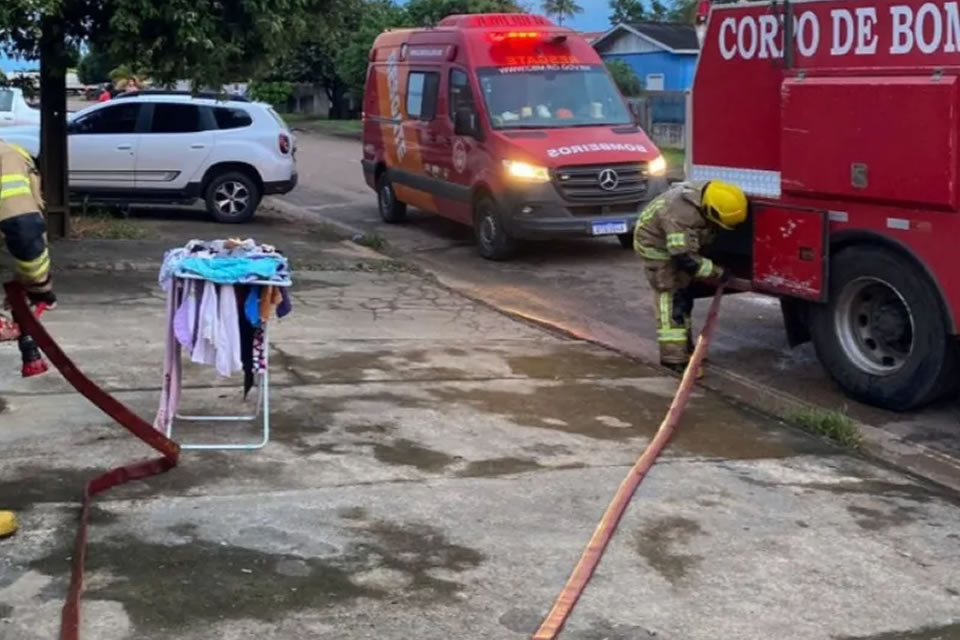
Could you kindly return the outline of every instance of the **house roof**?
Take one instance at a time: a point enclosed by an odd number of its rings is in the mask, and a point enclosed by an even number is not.
[[[591,43],[596,47],[618,32],[625,30],[638,36],[672,53],[697,53],[700,48],[695,26],[683,23],[661,22],[639,22],[630,24],[622,23],[616,25],[599,38]]]
[[[580,35],[589,43],[593,43],[598,40],[602,37],[608,32],[604,31],[592,31],[590,32],[581,32]]]

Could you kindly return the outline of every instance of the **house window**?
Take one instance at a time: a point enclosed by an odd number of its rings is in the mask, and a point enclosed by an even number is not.
[[[664,91],[665,77],[663,73],[654,73],[652,74],[647,74],[645,78],[645,89],[651,91]]]

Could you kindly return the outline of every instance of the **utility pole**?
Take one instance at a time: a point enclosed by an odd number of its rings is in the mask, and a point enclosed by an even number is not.
[[[66,93],[66,50],[62,19],[58,17],[45,17],[41,25],[40,62],[40,93],[41,119],[40,170],[47,217],[48,234],[54,238],[67,237],[69,230],[68,153],[66,119],[67,110]]]

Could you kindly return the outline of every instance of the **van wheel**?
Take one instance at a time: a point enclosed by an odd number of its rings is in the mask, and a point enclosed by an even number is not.
[[[387,176],[385,171],[379,178],[377,184],[378,204],[380,215],[384,222],[392,224],[403,222],[405,220],[407,211],[407,205],[397,200],[395,194],[392,184]]]
[[[510,237],[502,222],[502,218],[499,208],[490,195],[482,195],[475,204],[473,227],[479,253],[483,257],[489,260],[500,261],[508,259],[516,253],[516,241]]]
[[[618,234],[618,239],[622,248],[626,250],[633,250],[634,246],[634,236],[632,232],[627,232],[629,233]]]
[[[254,182],[244,173],[236,172],[228,172],[215,176],[208,184],[205,195],[205,202],[208,213],[217,221],[223,223],[241,223],[246,222],[253,218],[259,204],[262,195],[260,190]]]
[[[891,252],[875,247],[856,246],[841,251],[830,260],[831,280],[828,304],[812,307],[811,332],[818,357],[834,380],[852,396],[866,403],[896,411],[910,410],[936,400],[950,389],[960,364],[956,345],[949,333],[944,309],[937,291],[925,273],[909,261]]]

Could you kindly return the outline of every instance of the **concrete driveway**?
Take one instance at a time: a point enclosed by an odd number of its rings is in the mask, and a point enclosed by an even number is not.
[[[298,247],[294,315],[274,327],[273,443],[259,453],[185,453],[181,466],[160,477],[114,490],[97,501],[92,521],[83,637],[89,640],[337,639],[518,640],[528,637],[562,585],[620,480],[654,432],[676,387],[676,379],[597,347],[555,336],[485,308],[397,264],[346,250],[340,243],[271,225],[272,242]],[[671,447],[641,488],[563,638],[567,640],[710,640],[948,638],[960,636],[960,512],[954,498],[706,393],[698,391]],[[6,365],[0,375],[0,506],[18,508],[24,525],[18,536],[0,543],[0,639],[55,639],[67,579],[80,487],[91,475],[149,453],[54,375],[24,382]],[[119,241],[74,263],[67,244],[57,250],[64,263],[87,265],[57,275],[63,304],[46,322],[78,365],[146,418],[156,410],[163,335],[162,300],[154,281],[159,247]],[[243,402],[238,385],[191,366],[183,408],[189,411],[235,410]],[[202,426],[177,430],[180,438],[234,439],[247,434],[242,427]],[[96,260],[130,267],[126,272],[97,270]]]

